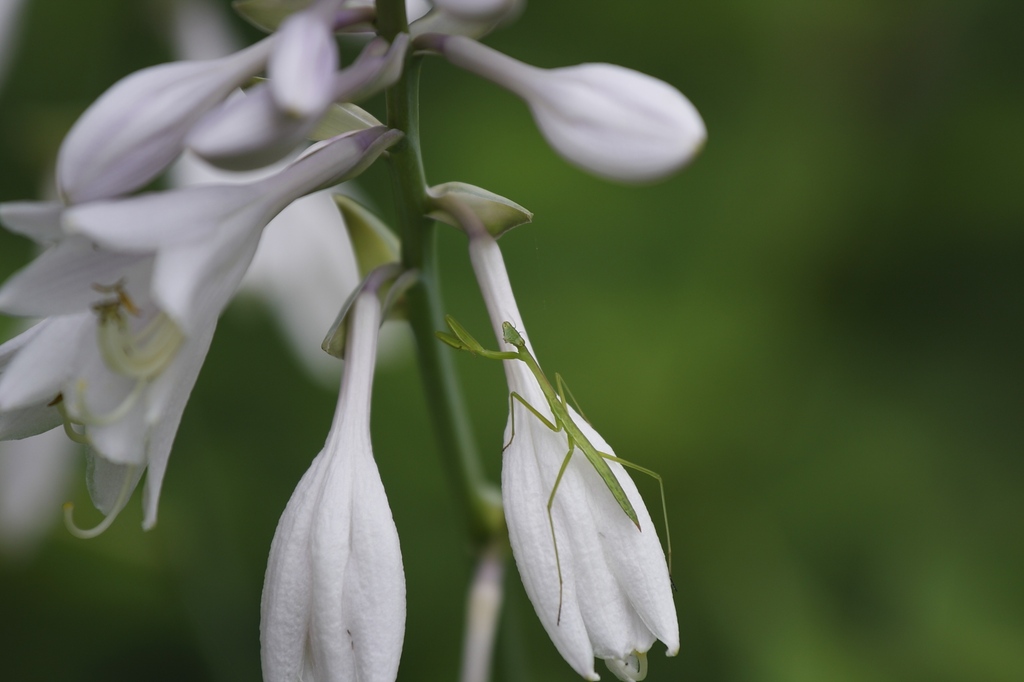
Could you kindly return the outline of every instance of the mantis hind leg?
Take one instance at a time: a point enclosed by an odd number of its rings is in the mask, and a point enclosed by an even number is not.
[[[591,423],[582,410],[577,400],[560,374],[555,373],[557,391],[559,398],[567,413],[568,411],[568,405],[566,395],[571,399],[576,410],[583,419],[589,424]]]
[[[563,578],[560,566],[560,558],[558,550],[552,511],[552,508],[556,493],[569,464],[574,450],[574,443],[570,440],[569,445],[569,449],[562,462],[553,487],[547,502],[547,512],[554,550],[559,586],[559,595],[558,608],[556,620],[556,626],[560,624],[560,619],[563,600]]]
[[[654,471],[631,462],[605,453],[597,452],[603,459],[617,463],[645,474],[657,480],[659,486],[666,538],[666,556],[669,573],[671,574],[672,557],[670,536],[667,512],[666,498],[664,488],[662,476]]]
[[[528,410],[542,422],[547,428],[556,433],[562,430],[561,424],[557,426],[546,418],[534,407],[529,403],[519,394],[513,391],[509,395],[509,408],[511,424],[511,433],[509,441],[502,447],[502,453],[510,446],[515,436],[515,413],[513,399],[517,400]]]

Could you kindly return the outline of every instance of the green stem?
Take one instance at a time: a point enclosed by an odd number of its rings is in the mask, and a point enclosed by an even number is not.
[[[388,126],[405,132],[404,139],[389,150],[391,176],[396,200],[398,229],[401,237],[403,266],[419,271],[419,282],[406,293],[409,319],[417,342],[418,357],[429,409],[448,476],[467,520],[469,533],[474,544],[482,548],[505,536],[504,520],[498,489],[485,478],[450,350],[436,339],[434,332],[443,328],[444,307],[440,287],[436,249],[436,224],[426,216],[429,199],[419,143],[418,92],[421,58],[411,57],[401,78],[386,94]],[[382,36],[391,40],[399,33],[408,30],[404,0],[380,0],[378,5],[378,28]]]

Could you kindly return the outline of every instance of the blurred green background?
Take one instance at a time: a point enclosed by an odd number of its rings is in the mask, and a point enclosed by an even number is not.
[[[650,679],[713,682],[1018,682],[1024,678],[1024,182],[1024,4],[1016,0],[591,0],[532,2],[518,24],[487,39],[491,45],[541,67],[605,60],[654,74],[685,91],[708,122],[709,144],[692,168],[657,186],[618,188],[564,164],[542,141],[521,101],[440,61],[427,63],[423,81],[424,154],[430,182],[461,180],[486,187],[533,209],[537,219],[501,240],[520,305],[543,363],[564,375],[589,416],[620,454],[664,474],[673,538],[682,652],[673,660],[652,652]],[[158,528],[143,534],[138,494],[109,533],[89,542],[72,539],[58,523],[34,553],[0,559],[0,680],[259,680],[259,599],[270,539],[291,490],[324,441],[336,396],[303,375],[265,308],[243,302],[227,310],[182,423],[164,486]],[[136,0],[29,0],[12,66],[0,98],[0,201],[37,197],[64,132],[86,105],[122,75],[172,56],[159,3]],[[470,554],[457,508],[442,476],[407,335],[398,330],[398,350],[379,368],[373,410],[375,450],[402,542],[409,594],[408,626],[400,680],[455,680]],[[510,569],[506,626],[513,633],[498,653],[499,679],[577,680],[547,640]],[[497,481],[507,397],[499,364],[458,358],[487,467]],[[442,244],[449,309],[482,337],[487,323],[459,234],[446,230]],[[28,242],[3,232],[0,236],[0,276],[10,274],[32,257]],[[375,167],[361,184],[380,207],[389,204],[386,172]],[[73,494],[83,520],[95,519],[79,474]],[[654,505],[658,487],[639,482]],[[257,34],[237,21],[246,41]]]

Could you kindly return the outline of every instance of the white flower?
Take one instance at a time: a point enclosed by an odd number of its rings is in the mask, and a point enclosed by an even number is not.
[[[324,447],[297,486],[279,522],[271,548],[262,599],[261,650],[264,680],[268,682],[393,682],[396,678],[404,635],[405,615],[405,581],[397,532],[374,459],[370,439],[370,401],[381,307],[375,290],[360,293],[351,312],[344,375],[334,421]]]
[[[568,161],[598,176],[621,182],[645,182],[660,179],[685,166],[701,150],[706,138],[706,128],[697,110],[678,90],[660,80],[617,65],[595,63],[552,69],[542,69],[524,64],[464,36],[424,36],[423,44],[439,51],[452,63],[505,87],[526,101],[540,130],[551,146]]]
[[[217,315],[237,286],[252,257],[264,225],[294,199],[358,174],[402,134],[377,127],[337,137],[311,148],[308,153],[277,174],[247,185],[200,186],[107,202],[97,202],[68,210],[63,221],[68,232],[83,234],[102,247],[118,253],[154,255],[152,294],[155,303],[187,334],[197,326],[196,319],[209,320],[211,308]]]
[[[0,377],[0,420],[22,429],[33,419],[51,419],[58,408],[98,454],[89,486],[98,507],[112,515],[117,512],[147,466],[144,528],[154,525],[160,486],[178,423],[211,341],[217,318],[236,290],[268,221],[293,199],[357,172],[397,138],[382,127],[332,139],[270,178],[240,186],[210,186],[150,194],[118,201],[88,203],[65,211],[63,225],[72,233],[0,287],[0,308],[8,313],[49,318],[11,343],[11,352]]]
[[[155,66],[133,73],[112,86],[80,117],[62,143],[57,160],[58,189],[67,203],[78,203],[122,195],[143,186],[165,169],[182,151],[185,137],[193,125],[207,112],[241,84],[262,70],[273,43],[271,37],[237,53],[215,60],[178,62]]]
[[[671,656],[679,650],[678,626],[665,556],[647,509],[630,477],[619,463],[608,462],[637,514],[639,529],[626,515],[590,462],[579,451],[573,455],[557,490],[551,510],[563,581],[561,588],[546,504],[568,448],[565,432],[554,433],[515,400],[515,436],[511,432],[511,416],[505,435],[506,449],[503,456],[502,497],[511,545],[525,588],[544,627],[562,656],[583,678],[597,680],[593,657],[602,658],[620,679],[639,680],[646,672],[645,655],[657,638],[665,643]],[[484,232],[470,236],[470,256],[501,350],[516,350],[502,339],[501,324],[508,320],[528,342],[498,246],[491,235]],[[549,420],[553,417],[538,383],[522,360],[505,360],[504,364],[510,390],[518,393]],[[602,437],[570,408],[571,417],[599,452],[615,454]]]

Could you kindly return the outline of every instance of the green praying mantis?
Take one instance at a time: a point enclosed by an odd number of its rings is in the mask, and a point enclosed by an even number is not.
[[[608,463],[614,462],[651,476],[658,481],[665,524],[667,566],[671,574],[671,546],[663,481],[662,477],[655,472],[631,462],[597,450],[575,422],[570,412],[566,396],[572,398],[578,412],[582,415],[582,411],[560,374],[556,373],[553,385],[528,349],[524,338],[509,321],[502,322],[502,335],[505,342],[515,347],[516,351],[503,351],[487,350],[459,323],[451,315],[446,315],[445,320],[452,333],[439,331],[434,334],[449,346],[485,358],[497,360],[518,360],[524,362],[537,381],[546,399],[553,418],[548,419],[517,392],[511,390],[509,397],[511,436],[503,451],[509,447],[515,438],[515,414],[513,400],[519,402],[553,432],[565,432],[569,449],[562,462],[547,502],[547,512],[552,538],[559,583],[559,604],[556,622],[560,622],[563,581],[552,512],[552,507],[556,493],[574,452],[579,449],[595,469],[622,510],[639,531],[640,525],[636,511]]]

